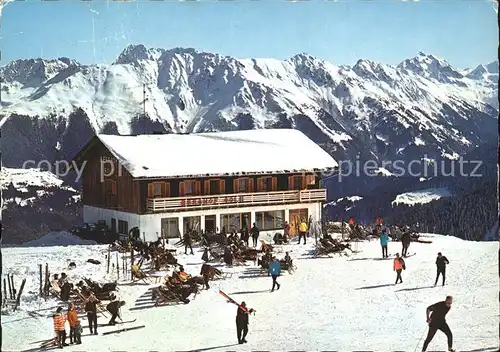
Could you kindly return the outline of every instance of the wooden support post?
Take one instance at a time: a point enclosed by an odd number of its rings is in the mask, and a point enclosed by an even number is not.
[[[107,272],[109,275],[110,265],[110,250],[111,246],[108,246],[107,259]]]
[[[14,280],[14,276],[15,275],[11,274],[11,279],[12,291],[13,295],[12,299],[16,299],[17,290],[15,288]]]
[[[26,282],[26,278],[25,277],[22,281],[19,292],[17,296],[15,305],[14,310],[15,311],[20,304],[20,301],[22,293],[23,290]],[[40,266],[41,268],[41,265]]]
[[[7,279],[3,278],[3,287],[4,297],[4,301],[8,300],[7,299],[7,287],[6,280]]]
[[[134,250],[135,249],[131,248],[131,280],[133,280],[133,274],[132,267],[134,264]]]
[[[42,264],[39,264],[39,294],[41,298],[43,294],[42,285],[43,287],[43,271]]]
[[[11,285],[10,274],[7,274],[7,278],[9,293],[9,298],[12,299],[13,299],[12,287]]]
[[[48,265],[48,263],[46,263],[45,268],[45,275],[44,292],[44,297],[46,300],[49,294],[50,276]]]
[[[117,272],[117,278],[119,281],[120,276],[119,271],[119,261],[118,250],[116,253],[116,264],[117,268],[116,266]]]
[[[122,254],[122,265],[123,273],[123,277],[126,278],[127,274],[126,256],[126,252]]]

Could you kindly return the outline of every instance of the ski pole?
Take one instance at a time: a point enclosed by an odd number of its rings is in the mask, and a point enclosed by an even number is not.
[[[427,329],[426,327],[423,332],[414,350],[414,352],[416,352],[418,347],[424,336]]]

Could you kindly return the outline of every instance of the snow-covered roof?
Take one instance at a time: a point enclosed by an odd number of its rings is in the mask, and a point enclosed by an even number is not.
[[[320,147],[298,130],[290,129],[261,129],[255,130],[189,134],[160,134],[131,136],[105,135],[101,134],[96,136],[131,174],[134,178],[177,177],[229,175],[245,173],[249,174],[291,172],[308,172],[329,170],[338,166],[337,162]]]

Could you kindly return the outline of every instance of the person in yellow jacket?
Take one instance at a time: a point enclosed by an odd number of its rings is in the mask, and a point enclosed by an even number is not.
[[[304,240],[304,244],[306,244],[306,234],[308,230],[308,227],[306,222],[305,219],[302,219],[301,223],[299,225],[299,235],[298,244],[300,244],[302,237]]]

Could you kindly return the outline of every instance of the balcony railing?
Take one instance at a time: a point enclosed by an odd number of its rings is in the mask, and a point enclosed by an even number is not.
[[[214,208],[235,207],[263,205],[299,203],[322,202],[326,201],[326,189],[313,189],[309,190],[299,190],[267,192],[249,193],[227,194],[215,196],[202,196],[186,197],[164,198],[147,198],[147,208],[148,212],[162,212],[172,210],[184,210]]]

